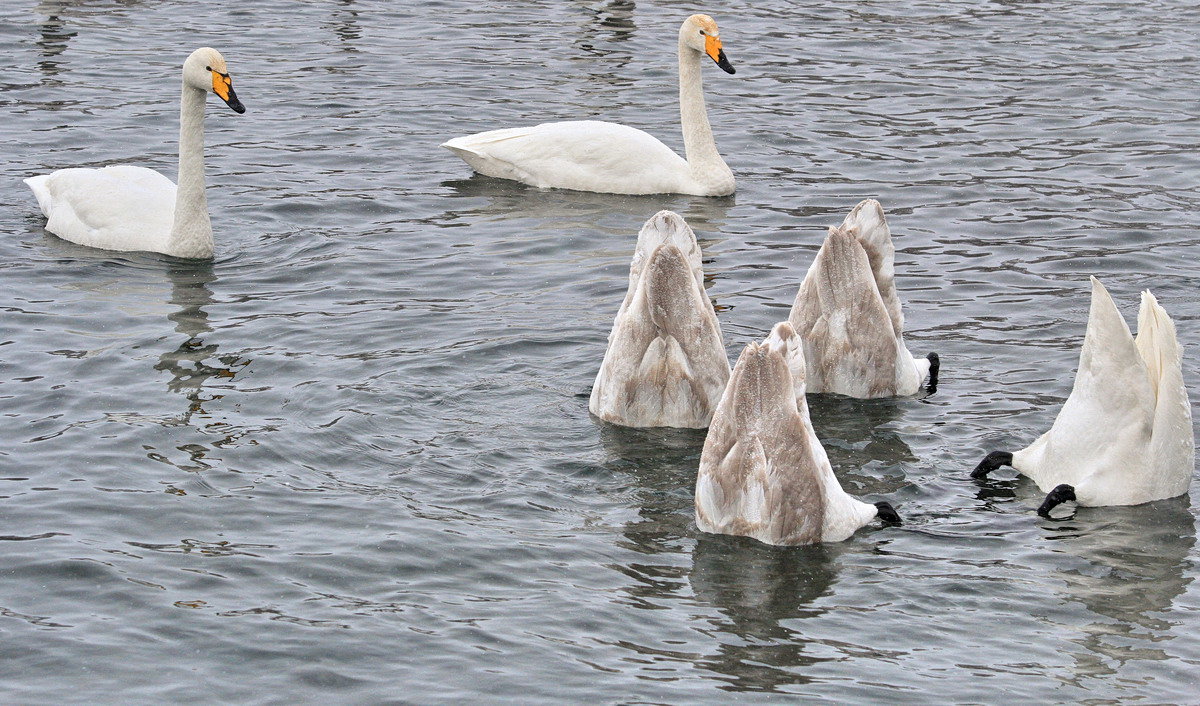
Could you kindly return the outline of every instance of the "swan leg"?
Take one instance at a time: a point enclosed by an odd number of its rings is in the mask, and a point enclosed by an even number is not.
[[[930,394],[937,392],[938,379],[938,375],[940,368],[940,356],[935,352],[930,352],[926,358],[930,361],[930,365],[927,382],[927,389]]]
[[[971,473],[972,479],[981,479],[986,478],[987,474],[998,469],[1002,466],[1006,465],[1011,466],[1013,458],[1012,453],[1003,451],[992,451],[981,461]]]
[[[885,501],[880,501],[875,503],[877,510],[877,517],[886,524],[898,526],[902,524],[901,519],[891,504]]]
[[[1075,490],[1072,485],[1062,484],[1057,486],[1049,492],[1044,501],[1037,511],[1038,515],[1043,517],[1050,518],[1049,513],[1058,505],[1064,502],[1076,500]]]

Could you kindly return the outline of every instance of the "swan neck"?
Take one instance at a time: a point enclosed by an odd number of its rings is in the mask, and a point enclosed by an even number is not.
[[[678,49],[679,77],[679,101],[686,160],[697,178],[707,175],[713,178],[727,176],[732,180],[732,174],[718,152],[707,115],[703,91],[702,68],[704,54],[686,45],[681,36]]]
[[[207,207],[205,191],[203,144],[204,140],[204,120],[206,92],[192,87],[185,83],[182,90],[181,103],[178,178],[173,225],[168,246],[168,254],[183,257],[210,257],[213,250],[212,230]]]

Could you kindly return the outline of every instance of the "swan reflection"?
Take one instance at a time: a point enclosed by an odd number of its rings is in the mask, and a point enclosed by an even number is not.
[[[1190,498],[1186,495],[1141,505],[1086,510],[1083,515],[1065,522],[1046,521],[1054,530],[1052,546],[1062,555],[1062,566],[1054,577],[1063,581],[1062,597],[1085,608],[1094,619],[1080,626],[1073,640],[1081,649],[1073,654],[1076,678],[1097,678],[1125,672],[1126,663],[1134,661],[1164,661],[1170,658],[1162,643],[1171,639],[1172,622],[1164,617],[1191,582],[1191,554],[1196,542],[1194,518],[1190,510]],[[1094,517],[1098,526],[1080,530],[1081,525]]]

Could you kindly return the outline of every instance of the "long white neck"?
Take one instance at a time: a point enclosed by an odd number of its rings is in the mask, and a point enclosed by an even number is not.
[[[167,249],[168,253],[179,257],[200,258],[211,257],[214,249],[213,235],[207,207],[205,192],[203,144],[203,125],[205,110],[206,92],[185,84],[182,91],[181,102],[178,179],[173,224]]]
[[[695,178],[704,182],[728,180],[732,186],[732,173],[718,152],[707,116],[701,75],[703,54],[686,45],[681,34],[678,49],[679,81],[679,100],[686,159]]]

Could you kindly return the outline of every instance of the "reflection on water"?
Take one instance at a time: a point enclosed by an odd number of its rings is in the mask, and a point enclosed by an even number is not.
[[[1080,680],[1116,674],[1128,662],[1136,660],[1169,660],[1164,642],[1170,639],[1171,622],[1159,615],[1170,611],[1176,598],[1183,594],[1193,578],[1185,575],[1191,566],[1190,555],[1196,543],[1194,519],[1190,511],[1189,495],[1131,507],[1083,508],[1075,520],[1053,525],[1052,548],[1064,555],[1064,567],[1057,576],[1066,582],[1061,595],[1086,607],[1097,619],[1078,628],[1080,635],[1072,640],[1083,649],[1075,653],[1075,676]],[[1080,530],[1081,524],[1094,518],[1107,524]]]
[[[175,330],[186,337],[175,350],[163,353],[153,369],[171,372],[172,379],[166,384],[169,391],[185,395],[189,406],[180,420],[189,424],[194,413],[204,414],[203,403],[221,397],[216,394],[204,395],[204,386],[211,379],[230,380],[249,363],[236,355],[217,356],[217,344],[206,344],[202,336],[212,331],[205,308],[214,300],[209,284],[217,280],[211,262],[172,265],[168,272],[172,287],[170,302],[177,310],[167,316],[175,325]]]
[[[631,49],[620,45],[629,40],[637,29],[634,20],[635,3],[631,0],[609,0],[596,7],[585,8],[589,16],[579,27],[579,37],[574,43],[586,56],[582,67],[595,83],[584,83],[583,93],[609,92],[611,88],[631,85],[634,79],[625,69],[634,60]]]
[[[357,47],[362,35],[358,19],[359,12],[354,6],[355,0],[338,0],[331,13],[331,17],[326,26],[331,29],[339,41],[341,50],[348,53],[355,53],[359,51]]]
[[[697,599],[718,609],[724,618],[709,621],[720,633],[737,637],[735,641],[724,637],[718,641],[716,652],[700,659],[698,665],[718,673],[736,690],[775,691],[779,686],[809,682],[810,678],[795,670],[828,660],[807,653],[809,643],[795,625],[783,622],[819,616],[825,611],[811,604],[827,594],[836,577],[831,558],[823,545],[799,547],[773,547],[748,538],[700,533],[693,554],[689,580]]]
[[[56,58],[65,51],[70,40],[76,36],[76,32],[67,31],[65,20],[61,16],[63,9],[71,3],[66,0],[40,2],[35,10],[37,14],[46,16],[45,20],[40,23],[37,44],[41,58],[36,65],[45,77],[43,83],[58,83],[54,78],[61,72],[60,61]]]

